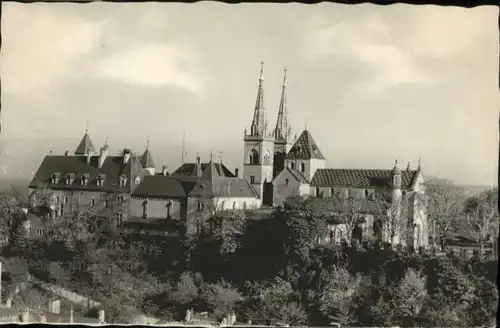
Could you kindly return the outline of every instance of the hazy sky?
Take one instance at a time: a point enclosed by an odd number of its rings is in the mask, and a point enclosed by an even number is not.
[[[2,99],[2,171],[14,172],[13,166],[32,171],[50,149],[74,149],[85,131],[86,121],[90,121],[89,130],[96,147],[100,147],[108,135],[111,148],[128,147],[142,153],[148,134],[157,166],[165,163],[172,167],[179,165],[182,133],[186,133],[188,159],[193,160],[197,151],[206,160],[211,149],[224,152],[224,161],[231,167],[241,166],[243,155],[243,129],[251,125],[261,59],[265,62],[265,101],[270,127],[275,125],[284,67],[288,66],[288,101],[293,131],[300,134],[306,123],[331,167],[374,168],[392,168],[395,158],[405,167],[408,160],[415,164],[421,156],[424,172],[468,184],[490,184],[496,182],[498,149],[498,9],[494,7],[464,8],[399,5],[392,6],[323,4],[228,4],[204,2],[195,4],[155,3],[27,4],[3,3],[1,65]],[[17,139],[31,139],[20,147]],[[34,139],[53,140],[50,145]],[[24,168],[29,161],[34,168]]]

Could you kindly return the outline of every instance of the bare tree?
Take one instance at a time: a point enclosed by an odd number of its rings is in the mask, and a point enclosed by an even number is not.
[[[488,236],[498,235],[499,224],[498,201],[498,192],[496,188],[488,191],[477,197],[474,197],[468,200],[465,209],[465,213],[467,216],[467,221],[469,225],[477,234],[474,236],[480,245],[480,254],[484,254],[484,246],[489,240]]]
[[[380,188],[374,195],[373,201],[377,224],[381,229],[383,241],[387,242],[394,246],[399,242],[401,242],[408,230],[409,200],[411,197],[402,194],[398,197],[392,198],[392,190],[387,188]]]
[[[465,196],[463,192],[450,181],[433,179],[431,183],[426,183],[426,189],[427,199],[426,204],[430,230],[431,242],[434,246],[440,244],[444,233],[451,230],[457,226],[458,221],[463,215],[463,207],[465,200]]]
[[[328,206],[334,218],[338,219],[339,223],[345,227],[344,236],[346,242],[350,245],[352,242],[353,234],[356,228],[358,228],[364,221],[368,203],[359,197],[354,196],[340,197],[342,196],[332,195],[334,196],[324,199],[329,203],[325,206]]]

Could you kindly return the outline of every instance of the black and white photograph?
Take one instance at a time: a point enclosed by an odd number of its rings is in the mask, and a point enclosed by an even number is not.
[[[182,327],[495,327],[499,300],[497,284],[499,220],[498,188],[499,150],[499,7],[485,5],[473,7],[404,4],[276,3],[234,3],[203,1],[194,3],[138,2],[41,3],[1,2],[0,230],[0,323],[80,324],[85,325],[124,324]]]

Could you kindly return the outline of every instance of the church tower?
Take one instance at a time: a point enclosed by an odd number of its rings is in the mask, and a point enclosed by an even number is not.
[[[274,161],[273,178],[277,176],[285,167],[285,159],[286,155],[293,145],[292,134],[288,111],[286,91],[287,83],[287,69],[285,66],[284,72],[284,76],[280,101],[276,125],[274,132]]]
[[[249,134],[245,128],[244,135],[244,160],[243,175],[255,189],[263,201],[264,191],[266,185],[271,183],[273,178],[273,169],[274,139],[271,133],[269,132],[264,101],[264,96],[263,83],[264,79],[263,72],[263,62],[261,62],[261,70],[259,80],[259,84],[253,118]]]

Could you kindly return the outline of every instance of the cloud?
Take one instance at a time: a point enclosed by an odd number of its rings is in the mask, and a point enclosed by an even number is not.
[[[95,73],[98,77],[112,79],[131,84],[135,84],[153,87],[162,87],[167,86],[180,88],[192,92],[196,92],[202,90],[202,85],[196,78],[192,72],[194,65],[193,51],[186,46],[176,45],[168,45],[151,43],[144,45],[138,45],[110,56],[101,61],[96,67]]]
[[[498,28],[496,19],[498,15],[498,8],[493,6],[483,6],[469,9],[457,7],[421,6],[423,7],[413,8],[410,15],[407,15],[407,30],[403,30],[402,45],[412,53],[427,57],[432,57],[440,59],[445,59],[455,55],[460,57],[477,55],[477,45],[483,43],[492,45],[491,51],[495,51],[498,46]],[[485,24],[488,20],[493,23],[491,25]],[[488,42],[490,38],[494,42]]]
[[[2,55],[0,61],[0,69],[2,76],[2,91],[9,94],[36,98],[41,97],[49,90],[62,82],[69,77],[75,77],[81,74],[78,69],[77,59],[87,54],[95,48],[99,41],[100,33],[99,23],[87,21],[71,14],[67,9],[76,5],[60,4],[32,4],[4,3],[2,19]]]
[[[354,61],[353,66],[361,65],[373,72],[371,79],[365,80],[362,84],[370,88],[377,88],[398,85],[405,83],[428,83],[432,81],[431,77],[419,67],[410,54],[391,42],[391,27],[379,16],[374,14],[364,19],[346,20],[335,23],[329,26],[317,29],[309,36],[305,38],[306,45],[305,49],[308,56],[339,56]]]

